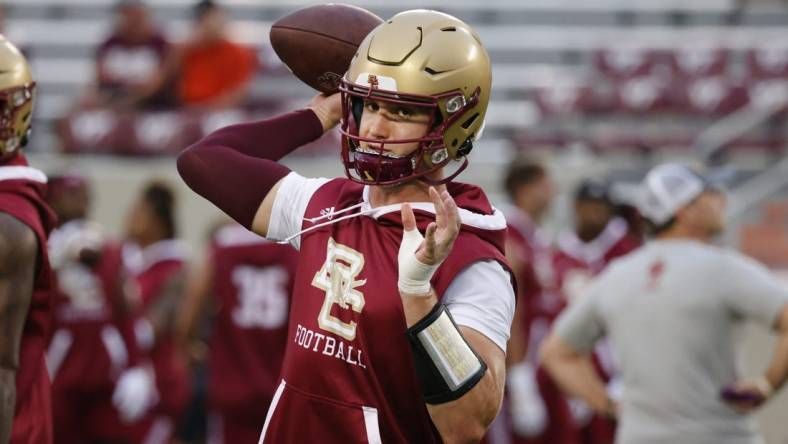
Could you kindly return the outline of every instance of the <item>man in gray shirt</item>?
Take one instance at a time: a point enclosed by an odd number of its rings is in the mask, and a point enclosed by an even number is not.
[[[707,185],[706,180],[685,166],[666,164],[654,168],[643,181],[640,211],[654,225],[655,241],[612,263],[560,317],[540,351],[543,364],[559,385],[570,394],[581,398],[600,413],[620,417],[616,443],[746,444],[762,442],[746,414],[766,401],[788,379],[788,289],[773,278],[765,267],[738,253],[710,245],[709,241],[724,228],[725,196]],[[749,319],[778,331],[780,335],[771,363],[763,376],[750,380],[740,380],[736,346],[739,326]],[[618,358],[624,387],[620,406],[610,398],[587,358],[595,342],[604,336],[609,339]]]

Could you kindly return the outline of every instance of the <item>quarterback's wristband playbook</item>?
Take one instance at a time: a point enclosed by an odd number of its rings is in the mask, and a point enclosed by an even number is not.
[[[411,347],[416,372],[421,385],[424,399],[428,404],[440,404],[458,399],[474,387],[485,374],[487,366],[471,347],[463,337],[445,305],[438,303],[429,314],[408,329],[407,333]]]

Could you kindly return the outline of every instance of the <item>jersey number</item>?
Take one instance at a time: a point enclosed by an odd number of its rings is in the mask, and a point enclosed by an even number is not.
[[[330,237],[327,246],[327,254],[325,263],[313,278],[312,285],[326,292],[325,298],[318,317],[318,324],[321,329],[338,335],[348,340],[353,340],[356,335],[356,321],[344,322],[331,314],[332,307],[336,305],[341,309],[361,313],[365,303],[364,294],[356,288],[365,284],[366,280],[356,280],[363,268],[365,260],[362,254],[346,246],[337,243]]]
[[[287,286],[289,275],[286,269],[280,266],[273,266],[262,268],[248,266],[240,266],[233,271],[232,279],[238,290],[238,300],[239,304],[232,313],[234,322],[241,328],[252,328],[257,327],[267,329],[276,329],[286,324],[288,313],[288,299]]]

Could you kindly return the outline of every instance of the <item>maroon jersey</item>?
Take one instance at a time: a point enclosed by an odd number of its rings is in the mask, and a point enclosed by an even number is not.
[[[271,242],[250,232],[241,226],[233,224],[220,228],[212,239],[211,252],[213,267],[213,291],[218,308],[213,324],[210,341],[208,393],[212,410],[239,422],[246,418],[255,425],[258,435],[277,385],[287,339],[287,322],[298,254],[292,247]]]
[[[616,217],[610,221],[600,235],[590,242],[584,242],[578,238],[574,232],[564,232],[559,237],[553,263],[559,288],[564,292],[565,296],[571,300],[587,284],[589,280],[603,270],[606,265],[615,258],[625,255],[641,245],[641,241],[631,234],[627,222],[621,218]]]
[[[20,364],[16,374],[16,404],[10,443],[47,444],[53,441],[52,426],[50,382],[44,359],[45,348],[50,332],[52,304],[52,275],[46,250],[47,236],[55,222],[55,215],[42,200],[46,190],[46,176],[38,170],[28,167],[24,157],[18,156],[0,167],[0,211],[11,215],[30,227],[37,236],[39,245],[38,264],[32,297],[23,329],[19,360]]]
[[[553,252],[548,240],[541,236],[537,228],[527,215],[516,209],[512,209],[506,213],[509,225],[508,238],[508,246],[514,250],[509,253],[514,254],[522,265],[517,275],[518,291],[518,303],[523,307],[520,325],[512,328],[520,328],[527,339],[526,361],[530,365],[536,367],[533,383],[537,388],[546,412],[546,423],[542,430],[527,437],[519,435],[513,428],[510,439],[513,444],[574,444],[580,442],[579,432],[576,427],[568,405],[561,391],[548,375],[544,369],[538,366],[538,351],[542,342],[547,336],[553,322],[565,307],[566,302],[562,294],[556,287],[556,281],[552,265]],[[506,415],[512,413],[507,409],[503,409]]]
[[[49,347],[48,360],[54,386],[111,391],[120,372],[139,361],[139,353],[131,331],[131,319],[124,313],[118,312],[123,296],[120,292],[124,271],[120,246],[113,242],[105,242],[100,247],[100,255],[97,263],[90,267],[70,258],[65,258],[60,262],[53,259],[66,254],[74,237],[89,229],[82,221],[72,221],[53,232],[50,241],[50,253],[56,266],[56,280],[55,333]]]
[[[397,285],[397,255],[402,236],[399,205],[379,208],[373,216],[358,216],[320,227],[303,234],[290,318],[288,341],[280,384],[267,417],[261,441],[270,443],[295,442],[345,443],[351,442],[420,443],[441,442],[440,436],[431,422],[413,366],[411,350],[405,333],[407,328]],[[486,259],[497,260],[508,269],[504,255],[505,223],[499,227],[489,223],[493,210],[480,188],[451,182],[447,187],[461,209],[463,226],[450,255],[434,275],[432,285],[440,299],[456,274],[473,262]],[[335,179],[325,184],[311,197],[305,213],[304,230],[317,225],[306,220],[362,203],[364,187],[346,179]],[[423,231],[434,216],[414,205],[418,228]],[[467,224],[473,218],[481,223]]]
[[[537,364],[537,354],[539,346],[547,335],[553,321],[567,304],[558,289],[552,263],[553,251],[548,239],[541,235],[537,228],[527,215],[515,209],[506,212],[508,227],[509,246],[514,250],[509,253],[516,256],[521,266],[517,276],[518,292],[518,303],[523,305],[522,328],[528,340],[526,360],[532,364]]]
[[[147,247],[138,253],[136,260],[126,257],[126,264],[133,275],[137,296],[141,305],[139,316],[144,317],[146,312],[158,301],[165,287],[175,275],[182,270],[186,256],[185,248],[178,240],[164,240]],[[160,398],[154,414],[175,417],[181,414],[188,401],[190,384],[186,364],[176,350],[175,339],[171,332],[156,338],[150,354],[156,377],[156,383]]]
[[[122,292],[124,273],[120,244],[102,240],[97,227],[86,221],[75,220],[62,225],[50,235],[49,247],[50,257],[56,272],[56,295],[54,332],[48,348],[47,361],[52,379],[54,426],[56,442],[65,444],[100,441],[119,441],[124,435],[125,424],[121,420],[111,400],[119,374],[125,369],[138,364],[141,358],[133,333],[132,317],[122,309],[125,302]],[[97,262],[89,266],[78,261],[76,256],[83,247],[100,251]]]

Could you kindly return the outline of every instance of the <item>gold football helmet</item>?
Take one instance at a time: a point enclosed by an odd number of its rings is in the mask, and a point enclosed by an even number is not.
[[[340,85],[342,95],[343,115],[341,130],[343,142],[342,155],[347,177],[360,183],[380,185],[396,184],[416,178],[432,184],[445,183],[457,176],[467,165],[467,155],[471,152],[473,142],[481,133],[490,95],[491,71],[489,57],[478,36],[467,24],[447,14],[429,10],[411,10],[396,15],[373,30],[360,45]],[[433,118],[427,135],[418,139],[381,141],[359,137],[359,128],[364,99],[429,109]],[[419,142],[418,149],[408,157],[393,157],[382,145]],[[452,161],[462,161],[456,171],[440,180],[429,179],[427,175],[445,166]],[[359,149],[359,142],[375,142],[375,153]]]
[[[5,159],[11,156],[27,143],[31,127],[35,87],[30,68],[24,55],[11,43],[4,36],[0,35],[0,160]]]

